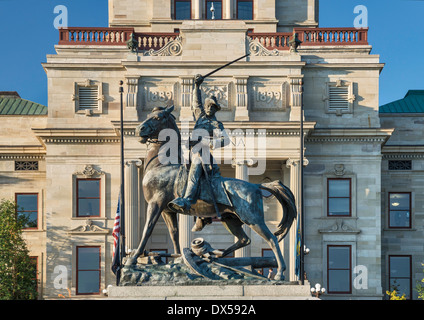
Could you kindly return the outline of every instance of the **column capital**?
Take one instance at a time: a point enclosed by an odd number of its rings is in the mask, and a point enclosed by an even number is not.
[[[135,159],[131,160],[127,160],[125,163],[125,165],[130,166],[130,165],[134,165],[138,167],[141,167],[143,165],[143,161],[140,159]]]
[[[255,162],[254,160],[250,159],[240,159],[242,160],[236,159],[232,159],[231,166],[232,164],[232,168],[236,168],[237,166],[241,166],[245,165],[249,167],[253,166]]]
[[[300,159],[297,158],[293,159],[291,158],[286,161],[286,166],[287,168],[291,168],[293,166],[298,166],[300,162]],[[303,160],[303,165],[304,167],[308,165],[309,164],[309,160],[305,158]]]

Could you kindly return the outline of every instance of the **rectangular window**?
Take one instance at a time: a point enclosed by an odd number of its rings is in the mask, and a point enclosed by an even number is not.
[[[33,284],[37,292],[38,292],[38,257],[30,257],[31,265],[33,268]]]
[[[83,217],[100,216],[100,199],[101,201],[100,192],[100,179],[77,179],[77,217]]]
[[[332,178],[327,179],[327,216],[351,216],[351,178],[344,179]]]
[[[237,19],[240,20],[253,20],[253,0],[237,0]]]
[[[177,20],[187,20],[191,19],[191,0],[174,0],[174,19]]]
[[[77,283],[76,290],[77,295],[86,294],[100,294],[100,276],[101,278],[100,263],[101,260],[100,255],[100,247],[94,246],[86,246],[84,247],[77,247]]]
[[[216,0],[214,1],[206,0],[206,19],[212,19],[212,17],[216,20],[221,20],[222,18],[222,0]],[[213,15],[211,10],[213,4]]]
[[[411,228],[411,193],[406,192],[404,193],[389,193],[389,228]]]
[[[17,216],[23,216],[26,220],[24,227],[26,229],[38,229],[38,193],[18,193],[14,195],[17,207]]]
[[[351,293],[351,276],[352,272],[351,267],[351,246],[329,245],[327,248],[327,257],[328,261],[327,266],[328,293],[342,294],[345,293]]]
[[[396,290],[400,295],[406,294],[405,295],[407,299],[411,299],[412,295],[412,291],[411,290],[412,286],[411,267],[411,256],[389,256],[389,281],[390,291]]]

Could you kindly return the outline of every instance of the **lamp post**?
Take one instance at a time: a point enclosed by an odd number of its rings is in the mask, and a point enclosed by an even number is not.
[[[320,298],[318,297],[326,292],[326,289],[322,287],[321,286],[318,282],[315,286],[316,287],[312,287],[311,290],[312,296],[313,294],[316,298]]]
[[[303,80],[299,80],[301,81],[300,86],[301,95],[300,112],[300,200],[299,204],[300,210],[300,233],[301,231],[300,240],[300,280],[302,285],[304,285],[305,276],[304,275],[304,260],[305,250],[304,231],[305,227],[304,210],[304,172],[303,168],[304,156],[304,123],[303,118],[304,114],[303,99]]]

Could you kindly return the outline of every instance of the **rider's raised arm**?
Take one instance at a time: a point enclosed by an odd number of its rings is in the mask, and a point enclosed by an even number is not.
[[[205,114],[204,109],[202,102],[200,85],[201,85],[203,81],[203,77],[200,75],[196,75],[194,81],[194,87],[192,97],[192,110],[194,117],[196,121],[200,118],[199,117]]]

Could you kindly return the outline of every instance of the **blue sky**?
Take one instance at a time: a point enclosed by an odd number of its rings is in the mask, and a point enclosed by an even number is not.
[[[108,25],[108,0],[0,0],[0,91],[18,91],[22,98],[47,105],[47,79],[41,64],[46,61],[46,55],[55,53],[54,46],[58,41],[58,33],[53,24],[55,17],[54,8],[58,5],[65,5],[68,10],[68,26],[102,27]],[[368,11],[369,41],[373,48],[372,53],[381,55],[381,62],[385,64],[380,80],[380,105],[402,98],[409,89],[423,89],[424,64],[422,59],[424,50],[424,1],[418,0],[320,0],[320,27],[352,27],[356,16],[353,9],[358,5],[365,5]]]

